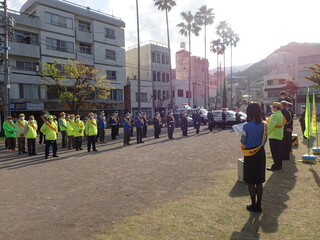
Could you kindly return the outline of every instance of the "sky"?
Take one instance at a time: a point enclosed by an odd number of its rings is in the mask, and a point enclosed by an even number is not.
[[[220,21],[227,21],[235,33],[239,34],[240,40],[236,48],[233,49],[233,66],[238,66],[257,62],[266,57],[278,48],[291,42],[320,42],[319,24],[319,15],[318,10],[320,6],[319,0],[243,0],[224,0],[220,1],[214,0],[176,0],[177,5],[169,13],[169,22],[173,68],[175,65],[175,53],[180,50],[180,42],[188,42],[188,39],[178,34],[179,28],[175,26],[183,21],[180,14],[184,11],[191,11],[194,15],[201,6],[205,5],[209,8],[214,8],[215,19],[213,25],[207,26],[207,58],[209,59],[210,69],[214,68],[217,64],[216,55],[209,51],[210,47],[209,42],[218,38],[215,33],[216,27]],[[122,19],[126,24],[125,32],[126,44],[126,49],[137,44],[136,0],[69,0],[69,1],[98,10],[115,16]],[[165,12],[161,12],[155,7],[153,0],[139,0],[140,30],[140,42],[154,41],[166,44],[167,42]],[[191,41],[191,53],[196,56],[204,57],[204,33],[202,30],[197,38],[193,35]],[[25,0],[8,0],[9,7],[13,9],[19,9]],[[226,52],[226,65],[231,65],[229,48]],[[188,44],[186,44],[187,51],[189,48]]]

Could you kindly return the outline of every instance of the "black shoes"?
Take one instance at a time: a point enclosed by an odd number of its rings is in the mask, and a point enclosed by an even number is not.
[[[281,170],[281,168],[267,167],[267,170],[272,171],[277,171]]]
[[[53,155],[53,157],[60,157],[57,155]]]
[[[253,205],[252,203],[251,205],[247,205],[246,208],[247,210],[253,212],[258,213],[262,212],[262,210],[261,206],[260,206],[256,204]]]

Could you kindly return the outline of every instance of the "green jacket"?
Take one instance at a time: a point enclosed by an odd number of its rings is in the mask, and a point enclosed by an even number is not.
[[[58,124],[59,122],[59,127],[60,131],[67,131],[67,123],[66,119],[59,118]]]
[[[69,119],[67,122],[67,135],[70,136],[74,136],[74,132],[73,125],[74,120]]]
[[[79,120],[80,121],[75,120],[73,123],[74,135],[74,137],[77,137],[84,136],[85,124],[84,125],[83,121]]]
[[[48,140],[56,140],[57,138],[57,134],[58,128],[56,124],[54,122],[50,123],[48,122],[49,121],[45,122],[42,126],[40,130],[45,136],[45,139]]]
[[[283,131],[284,121],[284,117],[280,110],[278,111],[277,111],[272,114],[268,123],[268,137],[269,139],[273,139],[282,140],[283,138]]]
[[[27,130],[27,121],[25,120],[20,120],[20,119],[16,121],[16,136],[19,137],[25,137]]]
[[[91,136],[97,135],[97,123],[96,119],[88,119],[85,124],[86,134],[86,135]]]
[[[29,139],[35,139],[37,136],[37,130],[38,128],[37,123],[35,120],[33,123],[29,123],[28,121],[27,125],[27,129],[26,138]]]
[[[5,137],[8,138],[15,138],[16,136],[16,130],[15,125],[17,125],[13,122],[5,121],[3,124],[3,128],[5,133]]]

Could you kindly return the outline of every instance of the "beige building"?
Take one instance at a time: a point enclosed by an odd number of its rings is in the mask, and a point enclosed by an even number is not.
[[[151,103],[149,103],[148,107],[153,109],[152,115],[156,109],[156,111],[166,111],[170,102],[170,88],[169,75],[170,71],[169,62],[169,53],[167,45],[152,41],[148,41],[140,45],[140,54],[141,58],[140,67],[140,74],[141,84],[148,86],[151,82],[152,90],[152,95],[145,89],[141,88],[141,93],[144,99],[146,94],[146,99],[152,99]],[[130,84],[131,79],[137,80],[138,74],[138,50],[137,45],[129,48],[126,52],[126,74]],[[135,101],[135,97],[136,93],[134,92],[131,98],[132,109],[133,108],[137,107],[137,103]],[[133,87],[132,89],[136,89],[137,92],[137,87]]]

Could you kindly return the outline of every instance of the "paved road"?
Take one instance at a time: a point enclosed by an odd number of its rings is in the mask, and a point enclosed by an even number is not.
[[[184,139],[178,129],[175,133],[175,140],[168,140],[164,130],[160,139],[148,137],[143,144],[137,144],[133,140],[131,146],[123,147],[121,134],[117,141],[109,141],[103,145],[98,144],[98,153],[89,153],[85,151],[59,150],[59,158],[45,160],[43,155],[43,146],[39,146],[40,155],[34,157],[20,156],[15,152],[9,152],[2,150],[0,154],[0,209],[1,213],[0,226],[0,239],[11,240],[67,240],[86,239],[128,216],[136,214],[140,211],[154,205],[182,197],[200,187],[209,184],[207,176],[216,170],[236,168],[236,159],[242,154],[239,148],[239,138],[229,129],[223,131],[216,129],[211,134],[204,125],[199,135],[195,135],[194,130],[190,128],[190,137]],[[150,128],[149,135],[153,132]]]

